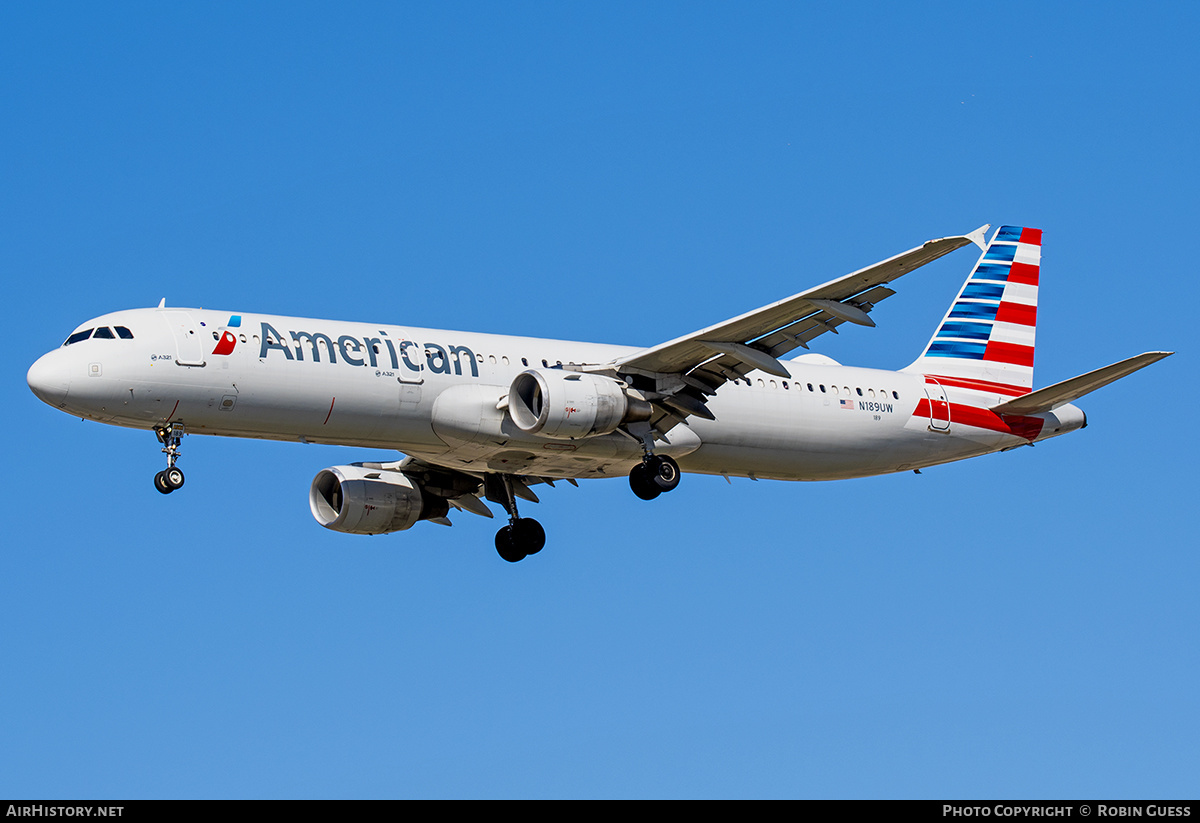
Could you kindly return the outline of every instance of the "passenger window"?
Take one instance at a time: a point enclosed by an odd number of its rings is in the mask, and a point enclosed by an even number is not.
[[[824,384],[820,384],[819,388],[822,393],[826,393],[826,388]]]
[[[94,339],[116,339],[111,329],[107,327],[100,327],[95,330]]]
[[[65,345],[69,345],[86,340],[91,336],[93,329],[88,329],[83,331],[77,332],[68,337],[64,344]]]
[[[814,390],[813,384],[809,383],[808,382],[807,387],[807,388],[809,392],[813,392]]]
[[[894,391],[892,393],[894,399],[898,400],[899,398],[898,392]]]
[[[863,396],[863,390],[860,388],[856,387],[856,392],[859,397]]]
[[[122,339],[133,339],[133,333],[126,327],[122,326],[118,326],[114,328],[118,337]]]

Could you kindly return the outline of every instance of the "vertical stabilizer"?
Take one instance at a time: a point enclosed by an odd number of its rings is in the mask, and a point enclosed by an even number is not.
[[[961,385],[975,385],[1017,395],[1032,390],[1038,289],[1042,232],[1038,229],[1002,225],[994,235],[921,356],[903,371],[949,378]]]

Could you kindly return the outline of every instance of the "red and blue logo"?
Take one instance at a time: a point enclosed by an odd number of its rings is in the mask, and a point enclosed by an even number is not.
[[[217,344],[212,353],[214,355],[228,355],[233,352],[237,342],[237,336],[228,329],[241,327],[241,315],[231,315],[225,329],[223,329],[219,338]]]

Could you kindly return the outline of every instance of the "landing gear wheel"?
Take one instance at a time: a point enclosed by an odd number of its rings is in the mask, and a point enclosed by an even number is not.
[[[523,559],[527,555],[517,548],[513,535],[513,527],[510,525],[506,525],[497,532],[495,538],[495,544],[497,551],[501,558],[510,563],[514,563]]]
[[[501,558],[511,563],[517,562],[532,554],[539,552],[545,546],[545,532],[540,523],[532,518],[516,518],[510,525],[506,525],[497,532],[495,539],[496,548]]]
[[[645,476],[653,487],[657,488],[659,492],[668,492],[673,490],[679,485],[681,474],[678,465],[674,459],[666,455],[652,455],[644,465]]]
[[[154,486],[161,494],[169,494],[175,489],[168,485],[165,477],[166,471],[160,471],[154,475]]]
[[[512,526],[515,543],[528,555],[536,554],[541,551],[545,544],[546,538],[544,529],[537,520],[530,518],[518,518]]]
[[[172,491],[181,487],[184,485],[185,479],[183,472],[176,467],[171,466],[162,473],[164,484]]]
[[[654,482],[648,471],[646,463],[639,463],[630,471],[629,478],[630,487],[635,495],[642,500],[653,500],[663,492]]]

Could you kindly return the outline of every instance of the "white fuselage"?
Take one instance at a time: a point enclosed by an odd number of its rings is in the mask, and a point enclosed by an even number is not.
[[[178,421],[192,433],[393,449],[463,471],[580,478],[625,475],[642,457],[642,443],[620,432],[568,441],[527,434],[515,426],[503,404],[514,377],[526,370],[609,362],[637,350],[629,347],[384,325],[190,309],[159,308],[124,311],[99,317],[78,328],[128,328],[132,339],[93,337],[52,350],[31,367],[28,382],[42,400],[73,415],[121,426],[149,429]],[[745,379],[722,386],[708,404],[716,420],[694,417],[672,429],[655,450],[675,457],[683,471],[769,479],[818,480],[858,477],[918,468],[1022,445],[1083,426],[1083,413],[1071,405],[1014,424],[986,410],[1010,397],[978,389],[944,385],[915,373],[844,367],[815,354],[785,362],[790,379],[753,372]]]

